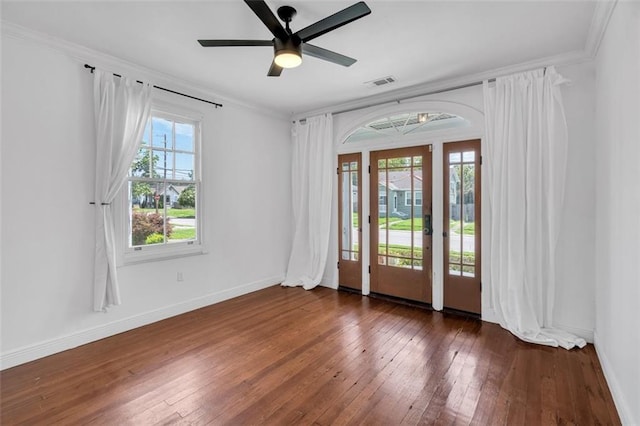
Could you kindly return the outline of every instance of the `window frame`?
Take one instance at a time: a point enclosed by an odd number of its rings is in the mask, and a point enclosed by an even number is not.
[[[138,246],[130,246],[131,230],[131,204],[129,185],[132,180],[127,176],[122,188],[120,200],[121,205],[118,211],[121,222],[118,248],[120,248],[119,264],[123,265],[162,260],[186,256],[203,254],[208,252],[203,240],[203,229],[204,205],[202,193],[202,126],[203,114],[183,109],[173,104],[159,104],[153,103],[149,119],[158,118],[193,125],[194,129],[194,173],[193,182],[196,188],[196,236],[195,240]],[[163,181],[167,185],[175,184],[174,179],[167,179]],[[148,146],[152,147],[151,139]]]

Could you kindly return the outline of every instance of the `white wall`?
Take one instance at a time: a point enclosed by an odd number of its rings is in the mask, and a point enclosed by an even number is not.
[[[4,368],[160,319],[280,282],[284,275],[290,247],[290,122],[285,118],[273,117],[227,101],[222,108],[155,91],[157,96],[203,114],[203,143],[204,239],[209,249],[209,254],[121,267],[119,271],[123,304],[105,313],[92,313],[93,209],[89,204],[93,197],[94,170],[92,76],[79,61],[64,52],[27,39],[2,37],[2,182],[1,359]],[[184,282],[177,282],[177,272],[183,272]]]
[[[595,285],[593,224],[595,220],[595,198],[593,169],[595,161],[594,92],[595,76],[592,62],[558,68],[559,72],[572,81],[562,89],[569,133],[569,158],[567,166],[567,187],[557,259],[557,286],[555,312],[557,326],[592,341],[595,321],[594,289]],[[412,144],[434,144],[433,162],[434,168],[434,217],[442,214],[441,191],[442,185],[440,177],[442,161],[439,152],[442,142],[479,138],[484,134],[482,86],[474,87],[413,99],[394,106],[379,106],[337,115],[334,120],[336,139],[336,149],[337,153],[363,152],[363,170],[367,170],[369,150],[389,148],[400,145],[361,142],[350,146],[342,143],[346,135],[360,125],[393,112],[425,110],[439,110],[461,115],[471,120],[471,127],[421,135],[405,143]],[[329,256],[323,284],[332,287],[337,287],[337,210],[334,209]],[[490,300],[490,278],[486,261],[490,256],[487,243],[483,241],[483,274],[482,317],[488,321],[495,321]],[[442,309],[442,252],[434,250],[433,305],[435,309]],[[437,218],[434,222],[434,247],[442,247],[441,222]],[[363,254],[363,293],[368,294],[367,253]],[[483,204],[483,228],[489,225],[489,212],[487,200]],[[363,193],[368,193],[368,175],[363,173]],[[363,246],[368,247],[368,231],[363,227]],[[368,203],[363,201],[364,218],[368,213]],[[483,235],[489,235],[488,229],[483,229]]]
[[[595,345],[620,415],[624,425],[640,424],[640,298],[640,193],[638,176],[640,153],[640,3],[619,2],[613,13],[597,55],[596,94],[597,115],[596,192],[596,307]]]
[[[572,82],[562,87],[562,92],[569,135],[566,176],[566,186],[563,212],[557,250],[556,269],[556,295],[554,317],[557,326],[585,338],[588,342],[593,342],[593,332],[595,324],[595,268],[594,264],[595,242],[593,227],[595,220],[595,177],[593,172],[595,164],[595,73],[593,63],[561,67],[557,70]]]

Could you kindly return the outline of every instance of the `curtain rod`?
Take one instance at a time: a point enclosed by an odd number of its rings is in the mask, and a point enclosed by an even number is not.
[[[403,101],[419,97],[431,95],[476,86],[481,84],[484,82],[480,81],[461,85],[437,90],[429,92],[412,95],[398,99],[392,100],[381,101],[363,105],[361,106],[345,109],[333,112],[330,112],[334,115],[336,115],[359,110],[394,102],[399,104]],[[306,122],[306,118],[296,120],[302,123]],[[490,82],[494,82],[496,78],[488,80]],[[295,123],[296,119],[292,122]]]
[[[178,95],[206,103],[211,104],[215,106],[215,108],[222,107],[224,106],[222,104],[211,101],[193,96],[162,87],[154,85],[153,84],[153,88],[157,89]],[[84,63],[84,68],[92,70],[91,71],[93,74],[95,67]],[[119,77],[123,77],[119,74],[113,73],[114,76]],[[138,83],[142,84],[142,81],[137,80],[137,84]]]
[[[400,103],[407,100],[417,98],[419,97],[432,95],[447,92],[480,85],[484,82],[480,81],[456,86],[413,95],[394,100],[377,102],[369,104],[362,106],[341,110],[332,113],[335,115],[355,111],[389,103],[393,102]],[[494,82],[496,79],[490,79],[489,82]]]
[[[360,106],[337,111],[331,113],[334,115],[355,111],[372,107],[394,102],[399,103],[410,99],[442,93],[467,88],[483,84],[484,80],[465,84],[432,91],[408,96],[400,99],[376,102]],[[495,82],[496,78],[486,79],[490,83]],[[306,118],[301,118],[303,119],[296,120],[302,123],[306,122]],[[547,67],[543,67],[543,73],[546,73]],[[296,119],[292,122],[295,123]]]

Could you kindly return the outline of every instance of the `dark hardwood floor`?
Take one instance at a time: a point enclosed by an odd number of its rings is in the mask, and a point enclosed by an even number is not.
[[[105,424],[109,425],[194,424],[332,424],[468,424],[487,425],[620,424],[593,347],[569,351],[528,344],[520,341],[496,325],[323,288],[307,292],[299,288],[272,287],[1,372],[1,424]]]

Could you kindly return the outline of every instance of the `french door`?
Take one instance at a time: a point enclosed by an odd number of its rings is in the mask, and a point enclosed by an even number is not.
[[[361,186],[361,153],[338,155],[338,170],[339,192],[338,202],[339,220],[339,259],[338,263],[339,273],[339,286],[362,290],[362,262],[360,253],[362,232],[361,207],[362,203]]]
[[[371,234],[371,270],[370,283],[372,292],[431,304],[432,284],[432,236],[431,187],[432,165],[431,145],[371,152],[370,220]]]
[[[481,313],[481,285],[480,256],[481,221],[480,140],[445,143],[443,148],[444,196],[444,307],[479,314]]]

